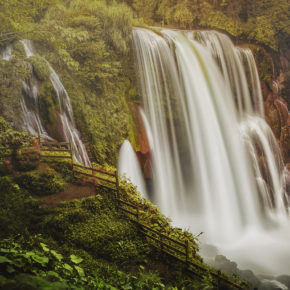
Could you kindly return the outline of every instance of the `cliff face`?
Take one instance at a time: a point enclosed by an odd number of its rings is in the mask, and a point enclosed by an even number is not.
[[[262,47],[254,48],[254,52],[259,72],[264,102],[265,114],[266,120],[270,126],[280,146],[285,164],[290,163],[290,120],[289,105],[290,101],[289,86],[290,64],[290,50],[285,45],[287,41],[281,43],[281,48],[279,54],[272,53],[272,54],[267,53]]]

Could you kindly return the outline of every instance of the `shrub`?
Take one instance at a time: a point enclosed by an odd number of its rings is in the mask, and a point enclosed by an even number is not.
[[[127,261],[134,262],[143,261],[144,257],[142,253],[145,247],[142,240],[136,234],[138,230],[135,224],[119,218],[109,199],[96,196],[80,201],[76,201],[72,203],[63,203],[60,208],[57,208],[55,213],[45,219],[44,226],[51,235],[60,242],[64,240],[78,248],[84,249],[96,257],[101,257],[112,261],[121,262]]]
[[[33,66],[33,70],[38,80],[43,81],[44,81],[48,80],[51,72],[50,73],[50,69],[47,63],[43,58],[38,55],[36,55],[29,58],[29,60]]]
[[[0,237],[2,238],[14,234],[24,233],[26,229],[39,213],[39,202],[27,196],[24,192],[20,190],[19,186],[13,182],[11,178],[7,177],[0,177]]]
[[[66,182],[72,181],[73,179],[72,164],[70,160],[55,160],[49,159],[47,160],[50,165],[56,172],[60,173]]]
[[[15,178],[16,183],[22,188],[26,189],[30,194],[34,194],[40,196],[55,194],[59,193],[64,190],[65,186],[65,182],[59,174],[53,169],[49,168],[44,172],[34,172],[23,174]]]
[[[39,154],[37,154],[37,152],[32,151],[26,152],[22,152],[19,149],[13,157],[13,168],[19,171],[29,171],[33,170],[37,168],[39,164]]]

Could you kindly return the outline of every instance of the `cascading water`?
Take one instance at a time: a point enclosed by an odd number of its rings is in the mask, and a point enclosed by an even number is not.
[[[59,105],[61,126],[62,133],[66,141],[69,142],[71,141],[75,158],[77,162],[83,163],[86,165],[90,165],[90,161],[85,147],[80,138],[79,133],[76,128],[74,122],[73,112],[69,96],[63,85],[60,80],[57,74],[47,61],[50,71],[50,80],[53,86],[57,96]],[[45,139],[52,139],[46,132],[41,123],[38,110],[38,95],[37,82],[34,78],[34,84],[33,85],[23,82],[23,90],[28,96],[34,100],[34,110],[28,109],[24,99],[21,100],[21,106],[23,111],[24,127],[28,132],[32,134],[36,134],[41,136]],[[26,53],[27,58],[31,57],[35,55],[33,49],[31,41],[25,39],[20,41],[23,45]]]
[[[9,61],[12,57],[12,47],[13,46],[9,45],[0,52],[1,54],[1,58],[7,61]]]
[[[118,166],[118,170],[121,176],[124,176],[130,180],[133,184],[137,186],[137,189],[140,193],[142,197],[147,198],[147,194],[144,180],[140,166],[136,154],[129,141],[125,140],[120,149]]]
[[[262,273],[288,273],[290,268],[290,256],[289,252],[290,226],[283,177],[283,164],[278,146],[272,132],[265,121],[261,91],[258,75],[254,59],[250,50],[235,47],[227,36],[216,32],[184,32],[169,30],[162,30],[158,34],[148,30],[138,28],[133,30],[133,37],[140,87],[153,136],[154,200],[165,214],[169,215],[177,225],[189,228],[193,233],[204,232],[204,241],[216,245],[222,253],[237,261],[241,267],[251,267]]]

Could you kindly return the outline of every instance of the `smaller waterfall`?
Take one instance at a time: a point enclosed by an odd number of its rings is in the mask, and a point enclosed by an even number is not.
[[[30,99],[30,101],[33,105],[33,109],[28,108],[26,104],[25,99],[24,97],[21,97],[20,104],[21,104],[22,112],[22,117],[23,121],[22,128],[28,132],[33,135],[41,136],[43,139],[52,141],[53,139],[48,134],[44,128],[40,119],[38,108],[38,93],[37,80],[32,80],[36,83],[32,84],[29,83],[29,84],[24,81],[22,81],[22,83],[23,91],[26,97]]]
[[[252,160],[255,176],[257,181],[260,203],[265,214],[270,218],[274,215],[276,215],[287,218],[285,211],[287,211],[288,204],[287,195],[285,190],[286,182],[284,171],[284,164],[279,146],[271,129],[267,124],[263,118],[250,116],[240,124],[241,133],[248,148],[248,151]]]
[[[10,45],[8,46],[0,52],[1,54],[1,58],[7,61],[9,61],[12,57],[13,56],[12,53],[12,46]]]
[[[125,177],[129,178],[132,183],[137,186],[137,190],[140,192],[142,197],[147,198],[147,194],[143,176],[142,177],[142,172],[135,152],[132,147],[129,141],[125,140],[120,150],[119,156],[118,169],[120,174]]]
[[[90,165],[90,161],[85,147],[81,140],[80,135],[78,131],[75,126],[73,112],[71,103],[70,98],[66,90],[61,82],[59,77],[55,71],[50,64],[46,61],[49,67],[50,71],[50,80],[58,99],[60,113],[60,117],[62,133],[67,143],[71,141],[75,158],[77,162],[82,163],[86,165]],[[24,83],[23,87],[24,91],[28,92],[29,96],[34,99],[35,103],[35,111],[33,112],[26,108],[24,99],[22,106],[25,126],[28,132],[32,134],[36,132],[47,139],[51,138],[47,134],[43,128],[38,113],[38,91],[36,85],[31,86],[25,83]],[[25,50],[27,58],[34,56],[33,46],[30,40],[25,39],[21,41]]]
[[[34,56],[34,52],[33,47],[31,41],[27,39],[24,39],[20,41],[23,45],[26,55],[27,58]]]

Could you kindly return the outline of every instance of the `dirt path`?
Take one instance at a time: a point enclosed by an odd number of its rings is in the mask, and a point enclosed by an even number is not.
[[[42,201],[42,203],[43,207],[52,208],[57,206],[60,202],[67,201],[71,201],[75,199],[79,199],[91,196],[96,194],[96,188],[95,186],[90,184],[82,185],[68,184],[63,192],[57,194],[41,197],[34,197],[37,199]]]

